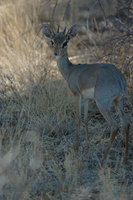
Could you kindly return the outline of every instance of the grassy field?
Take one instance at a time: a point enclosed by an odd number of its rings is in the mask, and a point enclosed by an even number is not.
[[[88,125],[90,134],[90,148],[87,147],[84,123],[82,123],[80,134],[80,145],[78,153],[75,153],[73,146],[75,142],[75,105],[73,96],[68,88],[66,83],[59,72],[53,55],[51,51],[48,47],[47,41],[39,31],[42,24],[38,19],[39,13],[39,9],[42,5],[40,1],[32,3],[32,1],[21,0],[17,1],[13,0],[1,0],[0,3],[0,200],[57,200],[55,199],[64,200],[68,199],[73,200],[133,200],[133,136],[132,132],[133,112],[133,106],[132,79],[133,75],[131,65],[127,68],[124,68],[127,55],[123,47],[119,50],[119,56],[110,50],[106,51],[103,46],[98,47],[94,41],[94,46],[89,46],[85,41],[85,36],[78,35],[69,45],[70,58],[74,63],[83,62],[96,62],[100,58],[102,62],[112,62],[118,65],[125,74],[128,82],[129,93],[125,98],[125,111],[129,116],[131,121],[129,151],[129,159],[126,164],[123,164],[125,135],[121,129],[111,149],[105,169],[101,169],[101,162],[104,151],[109,141],[110,136],[106,122],[98,111],[94,103],[91,102],[89,108],[89,121]],[[101,40],[100,32],[93,33]],[[129,50],[127,56],[132,56]],[[115,118],[119,121],[116,113]]]

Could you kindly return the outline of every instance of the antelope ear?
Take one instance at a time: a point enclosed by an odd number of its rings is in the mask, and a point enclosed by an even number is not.
[[[77,25],[75,23],[68,31],[69,32],[65,35],[69,38],[67,39],[70,39],[76,36],[77,32]]]
[[[52,39],[55,35],[54,31],[52,30],[51,29],[49,26],[50,25],[44,24],[43,28],[43,32],[45,36]]]

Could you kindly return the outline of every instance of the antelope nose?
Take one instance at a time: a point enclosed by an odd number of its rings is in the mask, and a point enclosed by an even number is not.
[[[55,51],[54,55],[57,56],[57,53]]]

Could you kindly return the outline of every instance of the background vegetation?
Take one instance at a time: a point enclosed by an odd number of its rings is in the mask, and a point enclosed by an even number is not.
[[[32,199],[45,200],[67,199],[76,200],[133,200],[133,136],[132,132],[133,112],[133,44],[133,4],[132,0],[85,0],[87,1],[73,0],[0,0],[0,200],[28,200]],[[73,23],[78,23],[78,35],[69,43],[69,55],[72,62],[77,63],[111,62],[117,65],[126,76],[128,85],[128,93],[125,98],[125,111],[128,115],[131,122],[130,135],[129,158],[127,163],[123,165],[125,135],[121,129],[115,141],[108,158],[106,168],[103,170],[100,165],[105,148],[108,143],[110,136],[106,122],[98,111],[94,103],[90,101],[89,112],[89,117],[90,147],[88,150],[85,138],[85,134],[84,123],[82,123],[80,134],[80,145],[78,154],[75,154],[73,147],[75,140],[75,106],[73,97],[65,82],[59,72],[52,52],[48,46],[46,38],[42,34],[42,27],[44,23],[50,23],[52,27],[56,29],[59,23],[62,30],[66,24],[68,29]],[[114,117],[119,121],[116,113]]]

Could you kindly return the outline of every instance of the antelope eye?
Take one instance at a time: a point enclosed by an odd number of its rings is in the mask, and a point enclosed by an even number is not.
[[[53,46],[54,45],[54,41],[52,39],[51,41],[51,45]]]
[[[67,45],[67,41],[66,41],[62,44],[62,48],[66,47]]]

